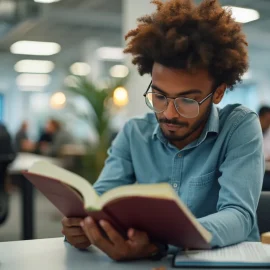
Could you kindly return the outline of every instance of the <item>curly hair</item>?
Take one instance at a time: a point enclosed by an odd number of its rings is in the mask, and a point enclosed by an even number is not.
[[[232,89],[236,83],[241,82],[241,78],[248,68],[248,57],[247,48],[248,44],[240,24],[233,19],[231,10],[222,8],[217,0],[203,0],[200,5],[196,5],[190,0],[169,0],[164,3],[159,0],[155,0],[151,2],[157,6],[157,10],[152,14],[139,18],[137,28],[129,31],[125,37],[128,41],[124,53],[130,53],[133,57],[132,64],[137,65],[140,75],[152,72],[153,64],[156,62],[170,68],[184,69],[190,72],[196,72],[197,69],[202,68],[207,69],[209,73],[216,82],[220,84],[225,83],[228,88]]]

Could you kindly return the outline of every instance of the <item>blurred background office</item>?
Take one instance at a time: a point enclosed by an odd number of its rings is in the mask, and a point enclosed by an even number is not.
[[[0,0],[0,121],[6,128],[12,138],[17,161],[16,165],[26,158],[22,154],[45,156],[59,159],[65,167],[83,176],[93,183],[101,169],[106,155],[106,151],[114,137],[128,119],[136,115],[140,115],[148,111],[144,101],[143,94],[150,81],[150,76],[139,77],[128,56],[123,56],[124,36],[129,29],[136,27],[136,18],[155,10],[148,0]],[[249,43],[250,69],[243,77],[243,83],[237,86],[235,90],[227,93],[219,106],[222,107],[230,103],[240,103],[259,113],[261,106],[270,107],[270,0],[220,0],[222,6],[233,6],[233,15],[243,26]],[[16,188],[17,182],[8,177],[15,165],[7,173],[5,189],[10,196],[9,207],[9,215],[0,227],[0,241],[17,240],[21,238],[21,205],[20,188]],[[61,236],[60,227],[61,217],[51,204],[38,192],[35,196],[35,238]]]

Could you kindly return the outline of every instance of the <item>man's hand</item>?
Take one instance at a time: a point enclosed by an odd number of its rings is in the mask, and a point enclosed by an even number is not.
[[[63,229],[62,230],[62,234],[65,235],[66,238],[69,243],[75,247],[80,249],[84,249],[90,246],[91,244],[88,238],[85,234],[80,225],[80,222],[84,220],[83,219],[77,218],[67,218],[65,216],[62,220]]]
[[[90,242],[108,255],[111,259],[118,261],[130,260],[135,259],[140,259],[150,257],[153,253],[157,251],[157,247],[150,243],[149,239],[146,233],[132,229],[128,230],[128,240],[124,239],[109,223],[103,220],[99,222],[100,225],[108,236],[108,239],[104,237],[96,224],[92,218],[88,217],[80,223],[84,231]]]

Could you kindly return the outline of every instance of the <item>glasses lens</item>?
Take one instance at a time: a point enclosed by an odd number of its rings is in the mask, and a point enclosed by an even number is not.
[[[175,99],[175,103],[178,113],[184,117],[189,118],[194,118],[198,116],[199,112],[199,106],[198,102],[192,99],[184,98],[180,98],[182,97]]]
[[[163,112],[167,107],[167,98],[161,94],[153,93],[149,92],[151,93],[147,93],[146,98],[146,103],[148,107],[152,110],[156,112]]]

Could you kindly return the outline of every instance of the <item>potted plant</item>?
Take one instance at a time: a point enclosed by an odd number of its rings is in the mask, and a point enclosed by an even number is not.
[[[114,91],[118,87],[123,86],[127,79],[114,79],[107,81],[102,87],[89,80],[85,77],[74,76],[75,78],[74,85],[73,85],[67,89],[72,93],[81,96],[84,98],[92,109],[93,113],[80,113],[74,107],[72,109],[80,119],[84,120],[88,125],[94,126],[98,135],[98,142],[93,145],[90,143],[86,144],[86,153],[82,160],[80,168],[75,171],[92,183],[96,181],[104,165],[104,162],[107,157],[107,151],[110,145],[112,136],[112,132],[110,128],[111,113],[115,105],[111,102]]]

